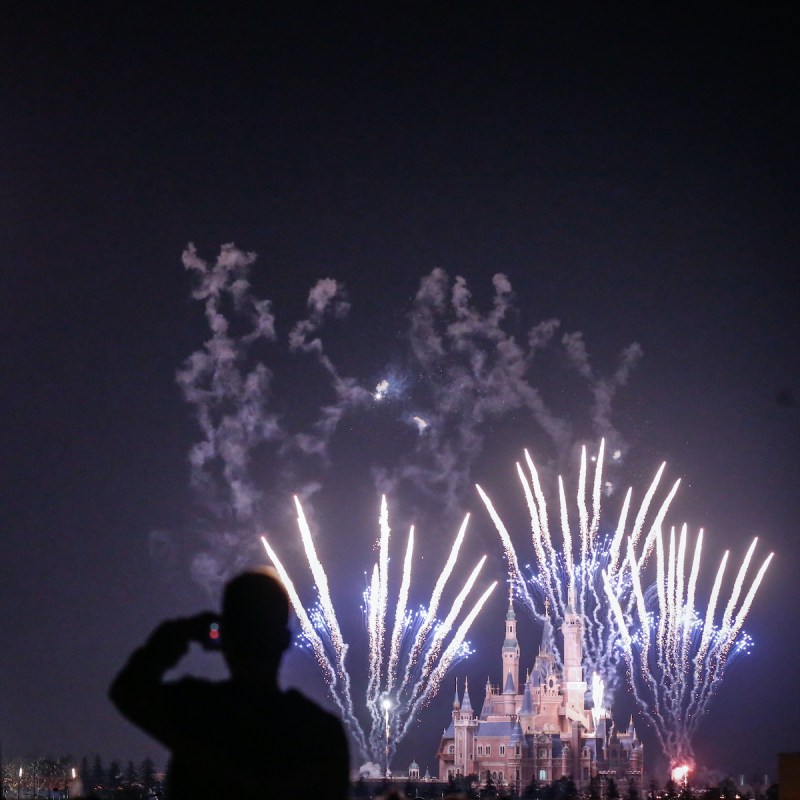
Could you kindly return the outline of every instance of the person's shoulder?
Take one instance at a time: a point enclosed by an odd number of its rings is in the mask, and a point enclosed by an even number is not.
[[[341,727],[340,718],[321,707],[318,703],[308,698],[296,689],[291,689],[283,693],[284,702],[288,711],[292,714],[304,718],[312,717],[319,721],[319,724],[327,724],[332,726]]]

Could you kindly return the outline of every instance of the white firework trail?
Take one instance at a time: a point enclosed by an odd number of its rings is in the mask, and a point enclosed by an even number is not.
[[[593,672],[591,682],[592,704],[592,716],[596,727],[601,718],[607,713],[604,704],[604,682],[598,674]]]
[[[446,672],[471,651],[465,636],[496,584],[489,587],[464,618],[454,634],[450,634],[487,558],[482,557],[453,601],[443,622],[435,618],[448,582],[456,566],[459,551],[465,537],[469,516],[464,521],[456,537],[445,565],[436,582],[427,607],[412,613],[408,611],[414,548],[414,528],[409,532],[400,584],[394,605],[394,623],[388,624],[390,602],[389,547],[391,535],[386,497],[382,497],[379,521],[378,559],[372,570],[370,584],[363,594],[363,614],[366,624],[369,650],[365,709],[370,720],[368,736],[355,711],[346,659],[349,647],[344,639],[330,593],[327,575],[316,551],[311,532],[299,500],[295,497],[300,536],[318,596],[316,604],[307,611],[282,561],[264,536],[261,543],[284,584],[300,624],[302,635],[320,667],[332,698],[339,709],[362,759],[382,763],[388,752],[389,760],[418,713],[435,695]]]
[[[742,631],[742,626],[773,555],[769,554],[751,583],[743,601],[739,603],[757,541],[753,541],[743,560],[718,624],[716,612],[729,553],[725,552],[718,567],[704,617],[700,615],[695,605],[703,536],[702,531],[698,534],[687,583],[685,576],[688,536],[685,524],[676,543],[675,529],[671,529],[666,555],[661,528],[653,536],[657,562],[655,592],[643,592],[641,568],[632,566],[642,562],[635,557],[633,536],[628,538],[628,563],[633,595],[629,611],[624,610],[616,591],[616,585],[604,571],[603,583],[627,665],[629,681],[640,709],[652,723],[670,765],[694,764],[692,739],[724,672],[731,654],[748,647],[751,641]],[[647,596],[654,597],[653,607],[648,607]]]
[[[464,641],[470,627],[497,585],[497,580],[487,588],[460,625],[456,633],[435,667],[429,674],[424,689],[412,707],[411,712],[408,716],[402,729],[402,734],[406,733],[418,709],[422,707],[437,693],[442,680],[464,646]]]
[[[395,620],[391,638],[389,665],[389,683],[394,684],[396,680],[397,666],[400,653],[401,636],[405,622],[408,599],[411,581],[411,574],[414,543],[414,529],[412,525],[409,534],[403,568],[402,579],[395,614]]]
[[[659,528],[679,485],[677,481],[661,503],[648,528],[651,506],[656,495],[665,467],[660,467],[644,495],[632,525],[628,527],[632,504],[633,490],[629,489],[625,497],[615,532],[609,536],[600,534],[602,481],[606,442],[601,440],[594,462],[594,472],[590,486],[587,449],[582,447],[575,510],[571,510],[562,477],[558,476],[558,502],[562,541],[559,550],[554,544],[549,527],[547,504],[535,464],[528,451],[524,453],[527,472],[518,462],[517,471],[529,511],[534,560],[531,579],[523,574],[514,544],[506,527],[486,492],[478,486],[478,491],[500,536],[507,560],[512,583],[518,590],[518,594],[533,616],[543,623],[548,616],[551,624],[564,617],[570,587],[575,586],[578,607],[576,611],[584,617],[583,650],[587,671],[598,674],[604,682],[606,698],[610,700],[619,683],[620,650],[616,645],[614,614],[606,599],[601,572],[605,569],[619,599],[624,614],[629,614],[632,602],[631,578],[626,567],[629,556],[627,550],[620,566],[621,547],[627,532],[635,544],[647,530],[648,546]]]
[[[499,533],[508,563],[512,583],[522,594],[529,606],[533,608],[534,602],[527,589],[527,583],[521,571],[513,544],[506,528],[488,496],[479,485],[475,486],[485,505]]]
[[[436,624],[436,617],[444,588],[455,567],[460,549],[465,537],[470,515],[467,513],[449,553],[447,561],[434,586],[427,608],[424,613],[420,630],[414,639],[407,657],[404,677],[400,687],[404,690],[413,683],[413,674],[421,653]]]
[[[378,545],[379,559],[373,570],[373,577],[370,587],[369,596],[374,607],[369,608],[368,616],[369,655],[370,665],[368,691],[368,706],[372,714],[374,728],[385,716],[385,711],[378,702],[380,698],[380,684],[383,662],[383,645],[385,638],[388,592],[388,564],[389,560],[388,549],[391,530],[388,521],[388,507],[385,495],[381,499],[381,505],[379,519],[379,529],[380,533]]]
[[[422,663],[419,673],[423,675],[429,675],[436,662],[442,647],[455,622],[487,559],[485,554],[475,567],[453,603],[450,611],[444,620],[433,628],[432,637],[422,656]],[[416,681],[409,695],[408,703],[413,706],[427,703],[436,691],[430,692],[430,683],[424,684],[420,681]],[[451,655],[439,662],[453,660]],[[406,725],[413,719],[413,714],[408,719]],[[459,639],[458,632],[453,641]],[[461,640],[466,633],[466,628]]]
[[[348,683],[339,690],[337,669],[330,659],[323,640],[319,635],[303,605],[290,577],[277,555],[268,543],[266,537],[262,536],[261,540],[268,557],[276,569],[286,590],[301,626],[301,631],[311,647],[317,662],[330,689],[331,696],[342,714],[345,723],[352,733],[360,750],[366,750],[366,743],[361,729],[355,716]]]

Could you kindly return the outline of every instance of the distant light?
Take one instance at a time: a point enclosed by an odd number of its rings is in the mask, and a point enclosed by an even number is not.
[[[613,452],[613,456],[612,456],[614,460],[618,460],[622,458],[622,453],[620,449],[618,449]]]
[[[689,771],[689,765],[681,765],[673,768],[671,774],[673,781],[678,782],[684,782],[687,778]]]
[[[382,706],[385,711],[389,711],[392,707],[392,703],[390,699],[387,698],[382,701]]]

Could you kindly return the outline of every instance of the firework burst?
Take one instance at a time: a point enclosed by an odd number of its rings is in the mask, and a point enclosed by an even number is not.
[[[600,533],[600,520],[605,443],[602,439],[594,463],[594,475],[589,488],[587,449],[582,447],[575,507],[571,511],[562,477],[558,477],[558,515],[561,532],[561,547],[554,543],[547,505],[537,469],[529,453],[525,451],[525,468],[518,462],[516,466],[528,508],[535,562],[528,575],[523,571],[511,536],[488,495],[480,486],[476,487],[499,534],[508,563],[511,581],[517,595],[536,619],[553,623],[564,616],[570,588],[575,590],[577,612],[583,616],[583,655],[588,673],[599,677],[604,684],[606,700],[611,700],[619,682],[620,650],[615,645],[614,621],[603,591],[602,574],[603,570],[617,586],[619,595],[626,597],[631,593],[631,579],[626,575],[627,556],[620,562],[621,543],[627,530],[635,544],[647,530],[645,549],[651,548],[680,482],[676,480],[653,516],[650,511],[665,468],[663,463],[644,495],[633,522],[629,524],[633,490],[628,488],[614,534],[605,536]]]
[[[749,645],[750,640],[742,631],[744,622],[773,554],[769,554],[752,580],[743,601],[739,603],[757,542],[755,538],[743,559],[721,617],[716,614],[729,555],[726,550],[719,565],[704,616],[696,607],[696,591],[703,541],[703,530],[698,533],[687,581],[686,562],[689,545],[685,524],[678,535],[672,527],[666,547],[660,526],[652,538],[656,556],[656,582],[647,591],[642,589],[642,569],[646,555],[636,557],[633,537],[628,538],[626,562],[632,589],[628,604],[621,601],[616,588],[621,584],[604,571],[603,583],[627,667],[628,679],[639,707],[652,724],[671,768],[682,764],[694,765],[692,738],[724,673],[729,658]]]
[[[465,538],[469,515],[464,519],[426,606],[413,611],[408,610],[414,549],[414,528],[409,531],[398,592],[390,603],[389,547],[391,534],[387,501],[383,496],[379,518],[378,559],[373,567],[368,587],[364,592],[362,610],[368,638],[368,675],[365,703],[370,726],[365,730],[355,710],[350,677],[346,662],[349,647],[343,636],[329,589],[327,575],[317,555],[312,536],[301,504],[295,496],[299,532],[318,596],[317,603],[307,610],[281,560],[266,538],[262,537],[264,548],[284,583],[301,628],[302,636],[318,663],[328,686],[329,692],[353,738],[362,759],[389,764],[397,746],[419,712],[435,695],[447,671],[470,652],[466,637],[472,624],[496,586],[493,582],[473,604],[453,633],[457,621],[486,561],[486,555],[480,559],[456,596],[443,620],[437,618],[443,594],[456,565],[460,548]],[[395,609],[391,620],[390,605]]]

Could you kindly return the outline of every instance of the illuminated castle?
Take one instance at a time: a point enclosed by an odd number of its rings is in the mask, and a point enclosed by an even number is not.
[[[641,791],[643,749],[631,720],[627,730],[618,732],[605,708],[592,708],[583,674],[582,657],[583,620],[575,611],[574,591],[571,590],[561,630],[564,639],[563,672],[557,666],[551,625],[546,622],[538,655],[524,683],[520,682],[520,650],[516,635],[516,619],[510,598],[505,625],[505,636],[502,648],[502,689],[487,682],[481,712],[476,716],[472,707],[467,682],[461,699],[456,691],[450,724],[442,734],[438,755],[440,780],[475,774],[485,784],[489,775],[496,786],[507,786],[519,793],[535,779],[539,784],[547,784],[562,777],[571,778],[579,788],[586,787],[592,777],[613,778],[627,786],[628,780],[633,779]]]

